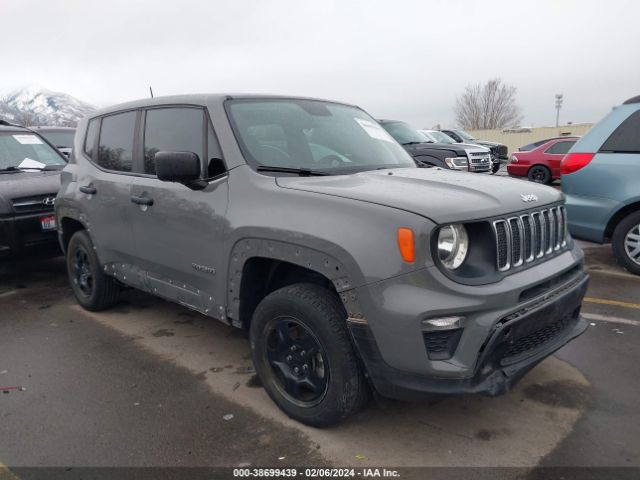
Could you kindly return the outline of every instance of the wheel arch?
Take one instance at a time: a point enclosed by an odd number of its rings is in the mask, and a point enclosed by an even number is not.
[[[344,306],[349,318],[364,318],[358,303],[354,285],[354,280],[344,263],[334,256],[312,248],[280,241],[252,238],[239,240],[231,251],[227,285],[227,314],[234,326],[248,328],[254,311],[262,299],[271,292],[290,284],[303,282],[316,284],[336,293]]]
[[[621,207],[611,216],[608,222],[604,232],[604,239],[607,240],[612,238],[614,231],[616,227],[624,218],[630,214],[640,210],[640,200],[637,200]]]
[[[85,230],[89,231],[89,224],[86,215],[82,214],[78,209],[67,206],[59,206],[56,210],[57,221],[59,225],[58,230],[59,239],[63,252],[66,252],[70,240],[74,233],[80,230]]]

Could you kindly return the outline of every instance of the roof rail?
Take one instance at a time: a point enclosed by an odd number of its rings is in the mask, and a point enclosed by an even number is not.
[[[628,104],[640,103],[640,95],[638,95],[636,96],[631,98],[622,103],[625,105]]]

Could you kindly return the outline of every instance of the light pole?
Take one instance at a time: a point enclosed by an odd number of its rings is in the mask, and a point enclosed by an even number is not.
[[[559,125],[559,113],[562,106],[563,100],[563,94],[556,94],[555,97],[555,107],[557,112],[556,115],[556,127],[560,126]]]

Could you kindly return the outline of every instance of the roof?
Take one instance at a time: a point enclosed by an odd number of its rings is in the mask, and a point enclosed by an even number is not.
[[[624,104],[631,104],[640,103],[640,95],[638,95],[636,96],[631,98],[622,103]]]
[[[219,93],[217,94],[189,94],[169,96],[165,96],[141,99],[129,102],[114,105],[98,110],[89,116],[92,117],[123,110],[141,108],[151,106],[158,106],[168,104],[184,104],[205,105],[209,103],[221,103],[229,99],[285,99],[322,101],[332,103],[336,103],[354,106],[347,103],[329,100],[310,97],[269,94],[229,94]]]

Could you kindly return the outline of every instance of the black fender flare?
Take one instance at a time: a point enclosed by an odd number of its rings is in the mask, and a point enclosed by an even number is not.
[[[350,319],[365,319],[359,305],[353,277],[348,271],[347,267],[337,258],[324,252],[302,245],[276,240],[257,238],[244,238],[237,241],[231,250],[227,275],[227,315],[233,326],[242,327],[240,319],[240,291],[244,266],[249,259],[256,258],[266,258],[290,263],[313,271],[327,278],[333,285],[341,300]]]

